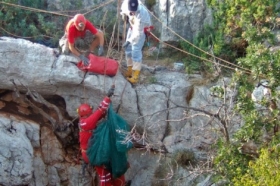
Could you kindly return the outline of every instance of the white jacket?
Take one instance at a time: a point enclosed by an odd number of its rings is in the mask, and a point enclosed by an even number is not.
[[[137,11],[136,10],[135,15],[130,16],[130,12],[128,9],[128,0],[124,0],[124,1],[121,7],[121,14],[123,15],[127,15],[129,18],[130,25],[132,29],[132,33],[128,39],[127,37],[127,41],[128,41],[131,43],[137,43],[137,42],[139,39],[141,34],[144,34],[144,28],[147,27],[151,26],[151,20],[149,12],[143,4],[139,1],[139,3]]]

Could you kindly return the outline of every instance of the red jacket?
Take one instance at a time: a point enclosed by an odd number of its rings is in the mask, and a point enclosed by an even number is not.
[[[89,30],[93,35],[97,34],[98,30],[92,25],[90,21],[86,20],[85,29],[82,31],[77,30],[77,29],[74,24],[73,21],[74,20],[70,20],[67,25],[66,27],[67,37],[69,43],[74,44],[75,40],[75,39],[79,37],[84,38],[86,31],[87,30]]]
[[[83,153],[87,148],[88,142],[93,132],[93,131],[96,127],[98,122],[101,118],[105,116],[107,110],[110,103],[110,98],[106,96],[100,104],[97,110],[92,113],[89,117],[85,118],[80,118],[79,124],[80,130],[79,135],[80,147]]]

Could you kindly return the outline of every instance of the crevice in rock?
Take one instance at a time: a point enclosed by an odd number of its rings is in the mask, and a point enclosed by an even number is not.
[[[60,52],[54,49],[53,48],[53,53],[56,58],[53,63],[51,67],[52,71],[55,67],[56,69],[56,64],[59,58]]]
[[[140,116],[139,117],[140,119],[143,115],[143,113],[141,111],[139,104],[139,98],[138,93],[136,89],[134,89],[136,94],[136,98],[137,108],[138,111]]]
[[[164,139],[167,137],[170,132],[170,127],[169,116],[170,118],[169,113],[170,115],[169,110],[170,106],[169,102],[171,93],[171,88],[169,88],[169,90],[166,96],[167,97],[166,104],[167,109],[166,114],[166,124],[165,131],[161,140],[162,144],[161,149],[161,153],[164,152],[164,153],[168,153],[168,151],[164,144],[163,143]]]
[[[29,92],[25,92],[5,90],[1,90],[0,96],[0,100],[4,103],[4,107],[0,108],[0,113],[7,113],[12,114],[21,118],[33,121],[41,126],[45,126],[51,129],[58,138],[61,143],[64,147],[70,146],[78,143],[77,135],[74,133],[78,133],[78,122],[77,118],[74,119],[69,116],[66,110],[66,105],[65,100],[61,97],[57,95],[49,95],[44,97],[37,93],[36,93],[31,96]],[[9,128],[12,130],[12,127]]]
[[[167,107],[166,114],[166,119],[167,125],[166,123],[165,133],[163,134],[163,138],[161,140],[162,143],[167,135],[168,137],[170,125],[169,118],[169,113],[170,115],[169,110],[170,106],[169,101],[170,100],[171,88],[169,88],[168,94],[165,96],[167,97],[166,102],[166,109]]]

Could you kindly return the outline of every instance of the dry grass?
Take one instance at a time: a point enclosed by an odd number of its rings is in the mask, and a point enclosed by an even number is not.
[[[143,63],[147,65],[152,67],[157,66],[162,66],[168,68],[166,69],[171,69],[173,68],[173,64],[178,61],[182,61],[183,57],[181,53],[176,52],[168,51],[170,52],[160,51],[159,55],[155,50],[155,52],[151,54],[149,51],[149,50],[146,46],[143,50]]]

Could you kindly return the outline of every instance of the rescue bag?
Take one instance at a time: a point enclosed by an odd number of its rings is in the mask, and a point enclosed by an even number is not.
[[[132,141],[126,141],[125,139],[130,130],[129,126],[125,120],[121,116],[114,112],[113,108],[111,103],[110,105],[107,114],[106,118],[103,122],[98,125],[89,141],[87,152],[88,157],[91,165],[95,166],[99,166],[104,165],[112,174],[115,179],[123,175],[128,169],[127,152],[132,146]]]
[[[89,64],[88,66],[84,66],[82,62],[83,61],[78,62],[77,66],[80,70],[102,75],[115,76],[118,70],[118,63],[116,60],[109,58],[101,56],[96,56],[92,54],[89,54]]]

